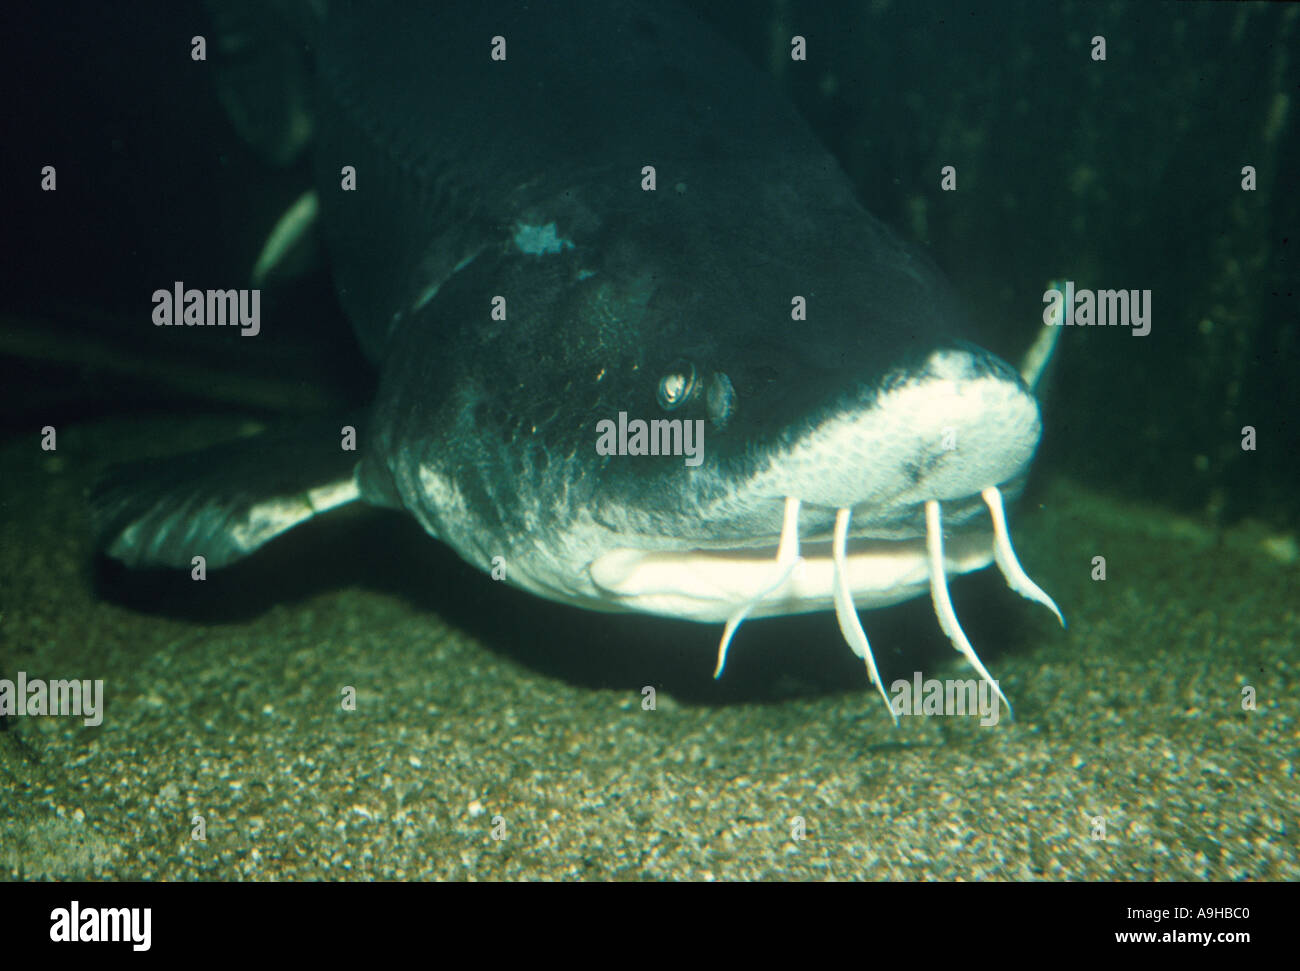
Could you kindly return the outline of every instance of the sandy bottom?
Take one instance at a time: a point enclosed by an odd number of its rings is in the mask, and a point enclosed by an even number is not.
[[[1297,691],[1298,586],[1294,544],[1246,524],[1225,534],[1063,481],[1040,482],[1010,518],[1022,563],[1067,614],[1068,632],[988,572],[952,584],[958,616],[1016,710],[990,727],[969,716],[904,717],[895,728],[829,614],[747,623],[737,635],[723,680],[710,680],[719,628],[636,617],[606,617],[542,603],[471,570],[401,515],[347,511],[303,528],[242,565],[195,584],[186,574],[132,574],[90,557],[82,493],[100,462],[201,441],[231,426],[117,421],[60,428],[57,453],[40,452],[35,435],[0,447],[0,677],[104,679],[104,723],[88,728],[75,718],[10,717],[0,732],[0,874],[10,877],[149,879],[1248,879],[1299,879],[1296,761],[1300,755],[1300,695]],[[862,616],[886,678],[969,677],[923,600]],[[1106,557],[1107,580],[1092,580],[1093,557]],[[656,688],[657,709],[643,710],[644,686]],[[344,689],[355,689],[356,710],[342,710]],[[1243,710],[1243,688],[1254,689],[1255,710]]]

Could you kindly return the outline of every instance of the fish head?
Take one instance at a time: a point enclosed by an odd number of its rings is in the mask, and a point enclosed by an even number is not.
[[[725,621],[746,605],[754,616],[828,609],[835,599],[837,518],[846,518],[839,568],[854,604],[879,607],[925,591],[933,568],[927,545],[926,502],[941,503],[948,538],[943,570],[964,573],[992,562],[995,537],[983,490],[1019,491],[1041,435],[1040,410],[1032,392],[1014,368],[963,338],[969,327],[939,270],[858,208],[850,218],[808,217],[776,242],[753,215],[718,209],[707,219],[665,216],[592,229],[579,212],[553,222],[542,213],[519,226],[501,253],[486,253],[450,281],[430,308],[443,316],[477,314],[479,323],[440,340],[436,368],[419,347],[398,349],[402,362],[387,369],[401,390],[416,381],[441,385],[440,403],[411,409],[412,393],[388,393],[388,426],[405,427],[395,476],[406,505],[438,536],[485,569],[496,562],[510,581],[552,599],[602,610],[644,612],[703,621]],[[779,590],[767,590],[794,540],[801,563]],[[489,295],[504,296],[504,313],[492,318]]]

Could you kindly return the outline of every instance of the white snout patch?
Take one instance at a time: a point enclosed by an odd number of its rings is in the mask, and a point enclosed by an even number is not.
[[[515,245],[521,252],[531,255],[553,255],[575,247],[569,239],[561,238],[558,234],[556,223],[551,222],[540,226],[528,225],[521,223],[516,224],[516,231],[513,241]]]

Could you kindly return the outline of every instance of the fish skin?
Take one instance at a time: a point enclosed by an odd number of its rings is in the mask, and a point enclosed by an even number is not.
[[[862,208],[846,175],[774,85],[690,12],[669,4],[564,2],[546,3],[330,3],[312,31],[316,90],[313,153],[322,227],[338,294],[365,354],[380,370],[379,392],[363,434],[360,464],[344,454],[330,475],[355,478],[362,500],[409,510],[427,530],[485,571],[498,556],[513,565],[508,578],[545,597],[614,610],[585,574],[600,551],[621,545],[667,550],[775,544],[784,496],[802,492],[801,530],[829,537],[838,504],[853,506],[854,536],[904,540],[924,535],[923,512],[912,496],[976,453],[1012,495],[1023,480],[1040,434],[1037,406],[1016,370],[965,340],[971,327],[939,270]],[[967,415],[965,457],[947,455],[937,442],[909,442],[905,416],[881,412],[882,434],[905,440],[894,468],[781,469],[820,430],[854,415],[872,419],[894,390],[937,379],[935,354],[950,354],[953,383],[992,379],[1012,404],[1002,411]],[[162,489],[145,490],[131,515],[120,510],[100,535],[118,536],[114,556],[184,566],[186,550],[204,539]],[[619,414],[704,421],[708,441],[702,466],[688,471],[675,456],[601,457],[594,448],[596,423]],[[725,377],[734,394],[734,410],[721,421],[702,393],[667,414],[656,397],[661,379],[686,360],[703,388]],[[943,496],[945,528],[958,528],[982,513],[977,490]],[[123,530],[152,502],[154,537],[124,543]],[[794,297],[807,299],[808,321],[790,319]],[[645,164],[657,170],[656,191],[641,189]],[[506,61],[489,57],[495,36],[506,38]],[[344,165],[355,170],[356,191],[341,189]],[[505,321],[490,314],[497,296],[507,300]],[[555,239],[543,253],[520,240]],[[862,498],[844,493],[861,479]],[[233,527],[214,515],[212,531]]]

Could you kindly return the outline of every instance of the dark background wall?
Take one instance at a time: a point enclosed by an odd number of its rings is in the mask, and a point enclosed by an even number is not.
[[[1091,487],[1228,522],[1250,515],[1290,529],[1300,523],[1296,366],[1300,356],[1297,250],[1300,7],[1280,4],[1031,2],[972,4],[806,2],[698,3],[692,6],[780,82],[849,171],[868,209],[932,252],[1004,355],[1014,361],[1040,328],[1042,292],[1050,278],[1070,278],[1082,287],[1151,289],[1152,334],[1137,339],[1121,328],[1067,330],[1053,379],[1040,471],[1063,473]],[[220,407],[264,415],[364,400],[369,384],[330,292],[326,270],[266,291],[262,337],[216,343],[183,329],[160,334],[148,325],[149,294],[175,281],[239,287],[276,215],[308,184],[304,166],[270,170],[235,138],[214,93],[211,66],[190,62],[189,37],[212,29],[198,0],[172,3],[10,5],[0,16],[6,42],[3,152],[5,257],[0,275],[0,392],[4,434],[31,434],[32,425],[143,410],[200,411]],[[58,193],[39,192],[39,168],[58,165]],[[789,37],[807,37],[808,61],[790,62]],[[939,191],[940,167],[957,167],[958,192]],[[1258,191],[1242,192],[1240,169],[1248,163],[1258,170]],[[1258,451],[1241,451],[1240,428],[1258,428]],[[1107,39],[1106,62],[1090,59],[1093,35]]]
[[[1297,265],[1300,195],[1300,142],[1295,121],[1300,105],[1300,8],[1277,4],[1033,2],[1008,3],[765,3],[766,15],[743,21],[712,5],[700,6],[774,71],[850,172],[868,209],[933,251],[981,321],[1001,334],[998,349],[1013,361],[1040,317],[1042,292],[1050,278],[1069,278],[1082,287],[1151,289],[1154,314],[1151,335],[1138,339],[1120,329],[1066,331],[1051,396],[1042,462],[1093,486],[1220,519],[1254,516],[1294,526],[1300,509],[1296,494],[1300,403],[1300,269]],[[791,63],[787,38],[796,32],[809,38],[809,62]],[[939,169],[949,163],[958,169],[958,192],[938,192]],[[1257,191],[1241,191],[1241,168],[1248,163],[1258,169]],[[1241,451],[1242,425],[1258,428],[1258,451]],[[1106,38],[1106,62],[1091,60],[1091,39]]]

